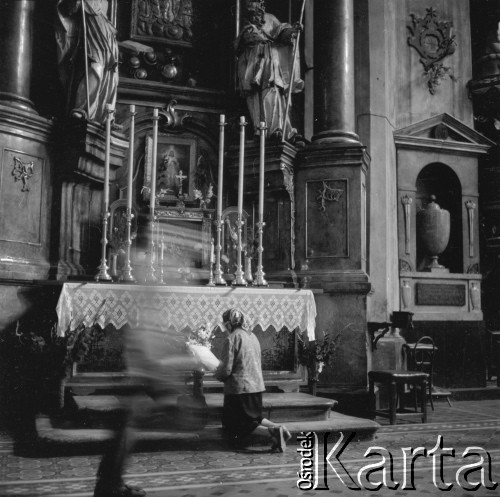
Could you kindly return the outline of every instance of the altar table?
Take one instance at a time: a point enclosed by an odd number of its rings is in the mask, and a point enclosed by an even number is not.
[[[222,313],[229,308],[238,308],[246,316],[248,328],[253,329],[259,324],[264,331],[271,327],[278,331],[285,327],[291,331],[297,328],[306,333],[310,340],[315,340],[315,328],[316,308],[313,293],[306,289],[286,289],[243,287],[173,286],[155,286],[120,284],[71,282],[64,284],[57,306],[59,335],[63,336],[67,330],[72,330],[83,324],[88,327],[96,323],[102,328],[112,324],[117,330],[127,324],[134,328],[139,328],[146,323],[152,324],[163,331],[172,330],[180,332],[186,329],[195,330],[202,326],[213,328],[222,325]]]

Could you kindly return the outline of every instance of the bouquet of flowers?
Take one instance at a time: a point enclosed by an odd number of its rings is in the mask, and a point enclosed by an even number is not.
[[[187,343],[194,345],[200,345],[205,347],[210,350],[212,346],[212,342],[215,336],[213,330],[203,325],[197,329],[191,332],[190,336]]]
[[[195,199],[196,199],[200,201],[200,208],[205,209],[207,208],[209,203],[210,203],[211,199],[214,195],[213,189],[213,185],[211,183],[207,188],[205,194],[202,190],[202,189],[195,188],[193,191]]]
[[[187,342],[187,347],[189,351],[194,357],[197,362],[199,367],[211,371],[215,371],[219,364],[219,361],[213,353],[211,352],[212,342],[214,338],[214,332],[209,328],[202,325],[198,329],[191,332]]]
[[[318,376],[322,371],[325,365],[331,361],[340,342],[341,337],[340,333],[333,337],[329,334],[322,331],[322,338],[312,341],[306,341],[300,336],[298,336],[298,355],[299,361],[303,366],[307,367],[312,379],[317,380]]]

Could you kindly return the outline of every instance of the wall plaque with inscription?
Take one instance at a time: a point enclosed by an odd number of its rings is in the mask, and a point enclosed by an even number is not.
[[[419,305],[444,306],[464,306],[466,303],[466,287],[462,284],[446,284],[424,283],[416,283],[416,304]]]

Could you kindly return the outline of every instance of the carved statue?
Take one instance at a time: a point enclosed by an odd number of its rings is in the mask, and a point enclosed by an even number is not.
[[[238,58],[237,69],[240,91],[245,98],[256,135],[260,121],[266,122],[268,136],[281,139],[285,126],[287,131],[286,139],[290,139],[296,134],[296,130],[291,127],[289,117],[285,115],[287,93],[291,85],[292,94],[303,91],[304,84],[300,76],[300,64],[296,63],[294,73],[292,75],[293,55],[293,40],[301,28],[300,24],[291,25],[287,23],[281,23],[275,16],[265,12],[265,4],[264,0],[259,1],[249,1],[247,5],[247,18],[240,34],[235,43],[236,53]]]
[[[118,47],[115,28],[107,18],[108,6],[108,0],[58,0],[57,6],[58,20],[56,27],[56,38],[58,46],[58,57],[61,79],[67,93],[67,109],[74,117],[83,118],[99,122],[103,122],[105,118],[105,106],[109,103],[114,110],[116,99],[118,80]],[[86,39],[86,54],[84,43]],[[82,13],[82,4],[84,8]]]

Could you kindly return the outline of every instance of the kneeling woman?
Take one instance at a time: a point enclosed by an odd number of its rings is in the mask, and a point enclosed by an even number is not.
[[[246,329],[243,315],[238,309],[231,309],[224,312],[223,317],[223,323],[229,333],[223,349],[221,362],[215,373],[216,378],[224,383],[223,425],[233,443],[242,447],[249,435],[259,435],[271,438],[273,450],[284,451],[286,447],[286,442],[291,436],[288,430],[283,426],[276,425],[262,416],[262,394],[265,390],[261,365],[261,349],[258,339],[251,331]]]

